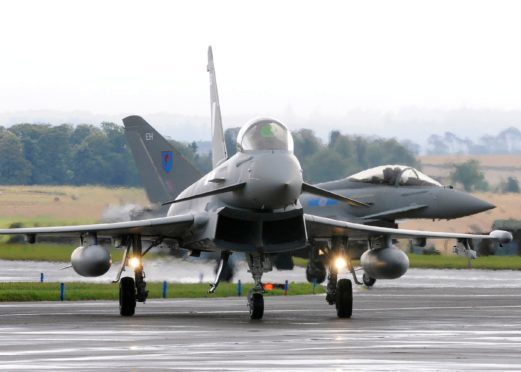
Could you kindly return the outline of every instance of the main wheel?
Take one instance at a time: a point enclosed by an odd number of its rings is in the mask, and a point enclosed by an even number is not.
[[[259,293],[253,293],[249,300],[249,305],[250,319],[262,319],[264,310],[264,304],[263,295]]]
[[[375,284],[376,280],[376,279],[369,276],[365,273],[364,272],[362,280],[363,279],[364,286],[371,287]]]
[[[352,294],[352,282],[348,279],[342,279],[337,282],[336,301],[337,316],[340,318],[350,318],[352,315],[353,295]]]
[[[120,280],[119,295],[119,301],[120,315],[125,316],[130,316],[134,315],[135,311],[136,303],[136,289],[134,279],[130,277],[124,277]]]

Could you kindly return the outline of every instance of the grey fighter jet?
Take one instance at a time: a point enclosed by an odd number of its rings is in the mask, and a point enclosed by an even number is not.
[[[402,165],[384,165],[365,170],[343,179],[316,184],[316,186],[350,198],[362,201],[368,206],[364,209],[328,198],[306,193],[302,194],[299,199],[306,213],[347,221],[385,227],[397,227],[396,221],[403,219],[452,219],[475,214],[495,207],[491,204],[464,192],[455,190],[450,186],[445,186],[414,168]],[[156,204],[161,203],[172,190],[176,180],[174,175],[161,170],[161,151],[165,149],[176,153],[175,148],[146,122],[125,122],[125,131],[127,139],[150,201]],[[327,271],[323,256],[309,262],[306,272],[308,281],[321,283],[326,279]],[[292,256],[287,253],[280,253],[273,262],[278,269],[292,269]],[[359,244],[350,244],[349,257],[353,259],[359,258],[364,246]],[[181,168],[179,174],[186,174],[185,182],[198,178],[191,168],[185,171]],[[375,280],[364,273],[362,282],[367,286],[374,286]],[[226,279],[231,279],[234,269],[231,261],[226,268]],[[310,250],[292,253],[308,259]],[[151,208],[159,215],[165,215],[166,211]],[[205,255],[206,259],[216,259],[215,254]],[[153,137],[156,141],[146,141],[147,137]],[[423,239],[416,244],[423,245],[426,243]]]
[[[363,223],[375,223],[379,221],[393,223],[397,220],[414,218],[433,219],[454,219],[482,212],[496,207],[467,193],[455,190],[450,186],[443,186],[438,182],[414,168],[401,165],[383,165],[357,173],[344,179],[319,184],[315,186],[365,202],[370,207],[362,209],[339,204],[336,200],[318,197],[308,194],[303,194],[300,199],[303,206],[307,212],[337,219],[343,219]]]
[[[408,268],[407,256],[392,244],[392,239],[397,237],[418,238],[490,239],[505,242],[512,240],[511,234],[504,231],[495,231],[488,235],[479,235],[405,230],[371,226],[322,217],[305,213],[298,199],[301,193],[306,192],[364,208],[368,204],[304,183],[299,162],[293,153],[293,140],[290,132],[281,122],[271,118],[254,119],[242,127],[237,139],[238,152],[230,158],[226,155],[212,53],[209,48],[208,59],[208,70],[210,74],[213,164],[214,169],[164,203],[169,206],[167,216],[135,221],[86,225],[1,229],[0,234],[24,234],[30,243],[35,243],[39,235],[77,236],[82,244],[71,255],[72,268],[82,276],[100,276],[110,268],[111,260],[108,251],[100,244],[103,238],[110,238],[114,245],[126,249],[117,280],[120,282],[120,314],[127,317],[135,313],[136,301],[145,302],[148,293],[145,280],[142,258],[151,247],[161,243],[178,245],[194,251],[206,250],[220,252],[223,265],[233,252],[244,252],[255,284],[248,296],[250,319],[261,319],[264,311],[262,275],[271,269],[271,255],[281,252],[288,252],[305,248],[310,239],[330,237],[340,241],[350,238],[370,240],[372,249],[361,258],[365,271],[370,270],[380,276],[401,276]],[[339,280],[335,266],[331,265],[327,288],[326,300],[335,307],[339,318],[351,317],[353,300],[351,280],[344,278]],[[173,153],[166,149],[162,155],[162,171],[175,173]],[[333,244],[331,258],[340,261],[345,253],[343,244]],[[128,262],[134,266],[134,277],[119,278]],[[124,122],[144,120],[137,116],[124,118]],[[216,290],[220,277],[219,273],[209,292]],[[150,241],[148,247],[143,251],[142,241]],[[179,190],[176,182],[173,195]],[[131,250],[133,259],[127,259]]]

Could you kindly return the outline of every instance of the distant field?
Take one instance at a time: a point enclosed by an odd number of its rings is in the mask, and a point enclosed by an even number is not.
[[[14,222],[21,222],[29,226],[38,225],[42,226],[58,224],[78,224],[99,222],[103,210],[109,206],[133,203],[144,205],[148,204],[144,190],[136,188],[117,188],[113,189],[95,186],[84,186],[80,187],[68,186],[0,186],[0,227],[5,227]]]
[[[457,164],[462,163],[470,159],[475,159],[479,161],[487,181],[491,185],[497,185],[501,180],[511,176],[516,177],[521,181],[521,155],[427,155],[418,157],[422,165],[422,171],[427,174],[442,180],[445,184],[449,183],[448,179],[451,169],[450,164],[456,163]]]

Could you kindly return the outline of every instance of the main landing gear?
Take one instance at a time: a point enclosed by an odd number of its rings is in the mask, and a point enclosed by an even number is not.
[[[142,250],[141,236],[137,235],[128,237],[127,248],[124,254],[121,268],[115,281],[113,282],[119,282],[119,307],[121,316],[133,316],[135,313],[136,303],[141,302],[145,303],[149,292],[147,289],[142,261],[142,257],[147,253],[149,249],[158,244],[154,243],[143,253]],[[121,278],[121,275],[124,270],[128,262],[134,268],[134,278],[130,277],[125,277]],[[128,260],[128,253],[132,247],[132,258]]]
[[[264,291],[261,280],[263,273],[268,272],[272,270],[272,263],[269,255],[258,253],[253,253],[246,256],[250,271],[255,282],[253,289],[248,292],[248,303],[250,319],[255,320],[262,319],[264,312],[264,300],[263,295]]]
[[[329,261],[329,272],[327,286],[326,301],[331,305],[335,305],[337,312],[337,316],[340,318],[349,318],[352,316],[353,304],[353,293],[351,280],[345,278],[338,280],[338,273],[339,265],[333,257],[338,257],[342,258],[345,257],[344,246],[345,244],[337,239],[333,239],[332,244],[332,251],[328,254],[330,258]],[[352,264],[345,261],[343,267],[348,264],[352,268]]]
[[[345,278],[338,280],[338,270],[334,265],[330,265],[328,278],[326,300],[331,305],[336,305],[337,315],[340,318],[349,318],[352,316],[353,302],[353,297],[352,284],[351,280]]]

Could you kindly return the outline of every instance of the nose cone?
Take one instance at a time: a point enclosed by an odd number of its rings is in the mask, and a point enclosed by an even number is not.
[[[436,208],[441,215],[439,218],[456,218],[471,215],[495,208],[495,205],[471,195],[472,194],[451,189],[442,189],[437,197],[437,208]]]
[[[293,203],[297,200],[301,192],[302,184],[302,174],[300,165],[294,154],[283,152],[271,152],[264,154],[257,154],[254,159],[251,168],[249,179],[244,190],[246,198],[252,201],[252,208],[269,209],[275,209],[284,208]]]

